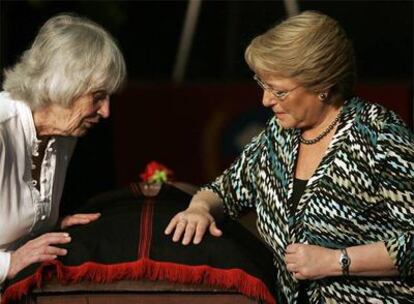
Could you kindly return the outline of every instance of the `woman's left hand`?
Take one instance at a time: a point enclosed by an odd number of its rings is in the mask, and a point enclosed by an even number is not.
[[[64,217],[60,224],[60,228],[63,229],[67,228],[71,226],[76,225],[87,224],[94,221],[98,219],[101,215],[100,213],[89,213],[87,214],[77,214],[71,215]]]
[[[332,276],[340,274],[340,268],[339,263],[340,251],[313,245],[295,243],[288,245],[286,249],[285,260],[288,271],[292,272],[294,277],[299,280],[314,280],[329,276]]]

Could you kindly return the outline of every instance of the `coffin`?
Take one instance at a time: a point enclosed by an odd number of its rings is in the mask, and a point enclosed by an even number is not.
[[[79,212],[101,212],[102,216],[97,221],[87,225],[74,226],[66,230],[72,237],[72,242],[64,246],[69,252],[66,256],[50,262],[33,265],[21,271],[14,280],[7,282],[2,299],[3,303],[12,303],[20,300],[31,303],[211,303],[275,303],[276,283],[272,256],[264,244],[237,222],[228,220],[220,224],[224,236],[218,238],[207,234],[201,244],[184,246],[179,243],[172,242],[171,237],[164,235],[164,230],[172,216],[186,207],[191,199],[190,195],[169,184],[164,184],[157,196],[151,197],[144,196],[138,185],[134,183],[127,188],[101,194],[88,201]]]

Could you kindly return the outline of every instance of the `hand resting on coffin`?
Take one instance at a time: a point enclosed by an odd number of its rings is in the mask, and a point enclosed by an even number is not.
[[[60,228],[63,229],[67,228],[74,225],[87,224],[94,221],[98,219],[101,215],[100,213],[90,213],[86,214],[79,214],[69,215],[63,218],[60,224]]]
[[[207,230],[208,230],[211,235],[218,237],[222,235],[222,231],[216,226],[216,219],[219,219],[223,213],[223,208],[221,199],[214,193],[209,191],[198,191],[193,197],[187,209],[175,215],[168,224],[165,230],[165,234],[168,235],[172,234],[172,240],[177,243],[182,237],[182,245],[188,245],[191,241],[195,244],[199,244]]]
[[[19,271],[32,264],[55,259],[59,256],[63,256],[67,254],[67,250],[65,249],[53,246],[59,244],[65,244],[71,241],[69,234],[64,232],[53,232],[44,234],[26,243],[11,254],[10,266],[7,277],[9,279],[13,278]],[[87,224],[96,220],[100,217],[100,213],[91,213],[89,214],[79,214],[69,215],[64,218],[63,219],[60,224],[60,228],[64,229],[74,225]]]
[[[67,254],[67,250],[65,249],[53,246],[57,244],[64,244],[69,243],[71,239],[68,233],[58,232],[53,232],[44,234],[34,239],[29,241],[12,253],[11,254],[10,265],[7,276],[8,280],[14,278],[18,272],[32,264],[55,259],[59,256],[63,256]]]

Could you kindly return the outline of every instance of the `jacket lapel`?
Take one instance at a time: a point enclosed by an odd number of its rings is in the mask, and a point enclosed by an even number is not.
[[[304,192],[297,206],[295,213],[291,218],[294,219],[290,221],[290,234],[292,243],[304,241],[303,231],[303,216],[307,206],[314,196],[321,180],[325,175],[335,158],[336,153],[344,142],[345,137],[349,135],[348,130],[352,127],[356,111],[354,99],[352,99],[345,103],[343,107],[339,124],[337,130],[322,159],[318,167],[313,175],[309,180],[307,184]],[[294,173],[292,173],[292,177],[289,186],[289,198],[291,197],[293,189],[293,177]],[[295,147],[293,159],[295,165],[298,148],[299,147]],[[296,132],[294,141],[299,143],[300,132]]]

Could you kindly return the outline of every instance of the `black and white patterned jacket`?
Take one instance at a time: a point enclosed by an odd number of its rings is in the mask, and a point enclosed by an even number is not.
[[[376,104],[367,103],[355,96],[345,103],[337,130],[318,168],[309,181],[294,214],[290,210],[288,203],[292,191],[295,160],[298,152],[300,131],[296,129],[284,129],[279,126],[276,119],[272,118],[263,132],[253,139],[240,156],[221,176],[204,188],[215,192],[223,199],[226,213],[235,218],[248,207],[255,209],[258,216],[257,226],[262,237],[272,250],[280,287],[289,303],[297,303],[298,283],[286,269],[284,258],[286,246],[292,243],[306,243],[332,248],[340,248],[383,241],[401,276],[395,278],[377,277],[335,277],[312,281],[308,289],[310,303],[414,303],[414,136],[396,114]]]

